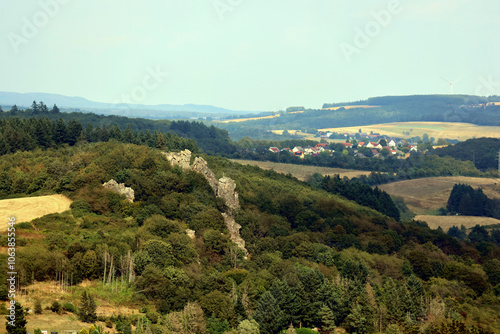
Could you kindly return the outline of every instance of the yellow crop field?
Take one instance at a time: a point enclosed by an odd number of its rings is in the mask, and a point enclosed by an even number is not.
[[[279,173],[286,174],[290,173],[293,176],[300,180],[305,181],[315,173],[319,173],[323,175],[332,175],[339,174],[342,179],[345,176],[349,178],[356,177],[363,175],[369,175],[371,172],[357,170],[337,168],[322,167],[290,164],[279,163],[264,161],[244,160],[232,159],[233,162],[255,166],[268,170],[273,170]]]
[[[500,126],[482,126],[466,123],[438,122],[397,122],[393,123],[389,123],[361,126],[330,128],[318,129],[322,131],[357,133],[359,129],[366,133],[374,132],[383,135],[405,138],[409,138],[418,136],[422,137],[426,133],[429,137],[440,138],[457,139],[462,141],[467,139],[485,137],[500,138]]]
[[[442,207],[446,207],[447,201],[454,185],[459,183],[471,185],[474,188],[482,187],[483,191],[488,197],[500,199],[500,181],[495,179],[467,177],[456,176],[458,177],[435,177],[395,182],[377,186],[391,195],[402,197],[410,210],[418,215],[424,215],[437,210]]]
[[[260,117],[248,118],[231,119],[229,120],[219,121],[219,123],[223,123],[238,122],[242,122],[256,120],[266,119],[270,119],[280,117],[280,116],[278,113],[277,115],[273,115]]]
[[[500,224],[500,220],[488,217],[461,216],[443,216],[421,215],[417,215],[414,219],[426,222],[430,228],[435,229],[441,227],[445,233],[450,227],[456,226],[460,228],[461,225],[464,225],[468,229],[478,225],[482,226],[487,225]]]
[[[350,109],[361,108],[365,109],[370,108],[377,108],[380,106],[366,105],[354,105],[350,106],[341,106],[326,108],[322,108],[322,110],[337,110],[341,108],[343,108],[347,110]]]
[[[46,196],[32,197],[0,200],[0,216],[5,222],[8,217],[16,217],[16,223],[27,222],[51,213],[59,213],[70,209],[71,200],[63,195],[50,195]],[[8,225],[5,223],[0,226],[0,231],[5,231]]]

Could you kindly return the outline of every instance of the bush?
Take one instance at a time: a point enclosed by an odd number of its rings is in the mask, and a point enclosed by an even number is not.
[[[59,302],[58,301],[54,301],[51,306],[50,308],[52,312],[57,313],[59,314],[61,311],[61,306]]]
[[[63,309],[68,312],[75,313],[77,313],[77,309],[76,306],[69,302],[68,302],[64,304]]]
[[[114,325],[112,320],[109,318],[108,318],[105,320],[105,324],[107,328],[113,328],[113,324]]]
[[[37,314],[42,314],[42,308],[41,301],[37,299],[35,302],[34,307],[34,313]]]
[[[16,224],[16,228],[21,229],[33,230],[34,229],[32,225],[30,224],[32,223],[27,222],[24,222]]]

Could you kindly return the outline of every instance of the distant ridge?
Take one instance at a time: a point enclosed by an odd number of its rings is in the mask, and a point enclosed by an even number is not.
[[[209,105],[186,104],[182,105],[162,104],[157,105],[129,104],[122,103],[118,104],[98,102],[92,101],[82,97],[74,96],[73,97],[57,94],[42,93],[36,92],[24,93],[8,92],[2,91],[0,94],[0,105],[5,106],[11,106],[15,104],[19,107],[30,107],[33,101],[43,102],[50,108],[55,104],[60,108],[82,111],[90,111],[101,114],[137,117],[158,118],[172,116],[187,116],[185,117],[195,116],[228,115],[257,113],[261,111],[237,111]],[[151,113],[143,113],[148,110]]]

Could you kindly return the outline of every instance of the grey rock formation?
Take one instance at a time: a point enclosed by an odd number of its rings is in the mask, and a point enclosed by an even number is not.
[[[208,181],[216,196],[222,198],[228,208],[228,212],[222,213],[225,222],[230,234],[230,238],[239,248],[243,250],[246,256],[249,254],[245,247],[245,242],[241,237],[239,231],[241,226],[235,222],[234,216],[240,208],[238,194],[235,190],[236,186],[235,181],[227,177],[223,177],[217,180],[214,173],[209,169],[206,161],[200,157],[195,158],[194,163],[190,166],[191,153],[188,149],[178,153],[163,153],[172,165],[177,165],[185,169],[189,169],[202,174]],[[194,231],[192,232],[187,232],[193,239]]]
[[[118,184],[114,179],[111,179],[111,180],[103,184],[103,187],[112,191],[123,195],[131,202],[133,202],[135,197],[134,195],[134,191],[131,187],[127,187],[122,183]]]
[[[174,166],[177,165],[184,169],[190,169],[191,151],[187,150],[182,151],[178,153],[172,152],[168,153],[162,152],[166,157],[169,162]]]
[[[217,191],[216,195],[224,200],[228,208],[230,208],[233,212],[237,211],[240,207],[238,196],[238,194],[235,190],[236,186],[235,182],[231,178],[223,177],[218,180],[218,184]]]

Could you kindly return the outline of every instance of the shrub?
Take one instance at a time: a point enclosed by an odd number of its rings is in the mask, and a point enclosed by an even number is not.
[[[52,312],[57,313],[59,314],[61,311],[61,306],[59,302],[58,301],[54,301],[51,306],[50,308]]]
[[[107,328],[113,328],[113,321],[109,318],[108,318],[105,320],[105,324]]]
[[[42,314],[42,308],[41,301],[37,299],[35,302],[34,307],[34,313],[37,314]]]
[[[76,306],[69,302],[68,302],[64,304],[63,309],[68,312],[75,313],[77,312],[77,310]]]

